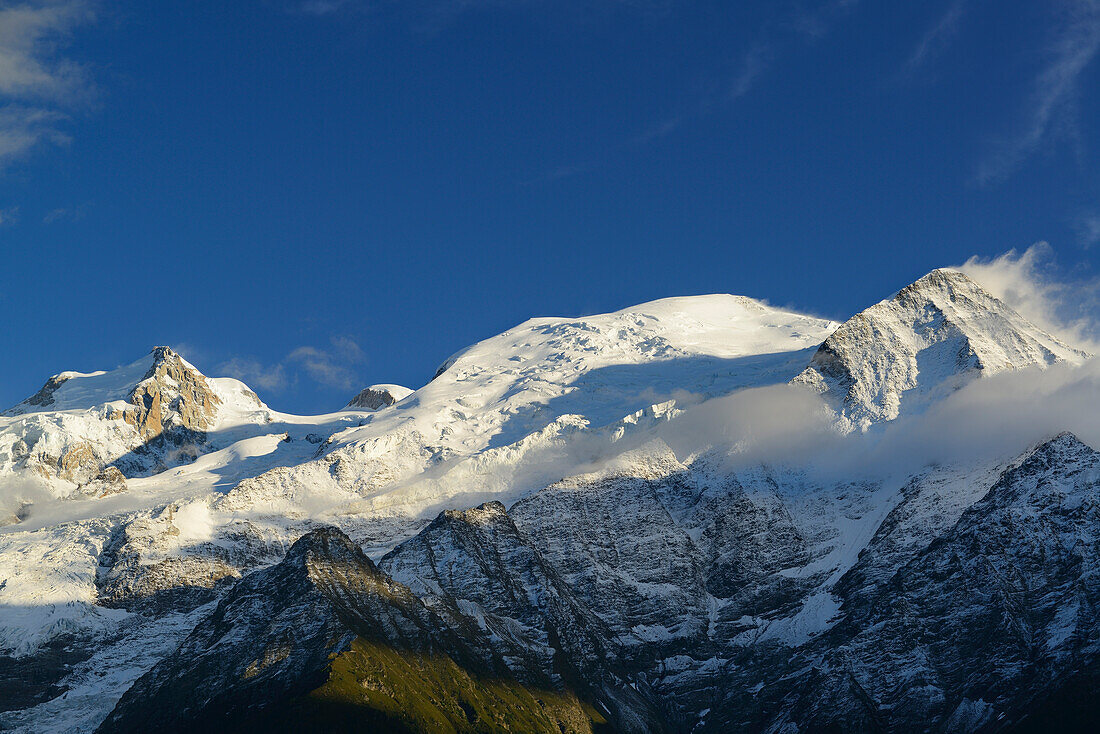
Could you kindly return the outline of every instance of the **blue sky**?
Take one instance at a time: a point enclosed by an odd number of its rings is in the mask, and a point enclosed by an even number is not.
[[[664,0],[278,0],[135,2],[0,2],[0,305],[5,316],[0,368],[0,404],[11,406],[57,371],[101,369],[132,361],[157,344],[173,344],[208,374],[240,375],[278,409],[307,413],[338,408],[362,385],[383,381],[419,387],[451,352],[533,316],[602,312],[670,295],[733,292],[842,319],[934,268],[1049,241],[1042,266],[1078,283],[1092,282],[1100,262],[1100,1],[887,3],[858,0],[795,3]]]

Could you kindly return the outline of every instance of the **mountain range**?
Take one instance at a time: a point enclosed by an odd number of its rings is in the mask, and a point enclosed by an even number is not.
[[[1092,730],[1100,715],[1090,693],[1100,681],[1100,453],[1054,418],[1007,421],[987,409],[1047,390],[1047,381],[1091,375],[1092,355],[1043,331],[960,271],[938,269],[840,324],[743,297],[715,295],[665,299],[594,317],[532,319],[449,357],[425,386],[371,385],[336,412],[308,417],[279,413],[237,379],[209,377],[167,346],[114,371],[60,373],[0,418],[0,729],[29,732],[257,731],[626,732],[981,731]],[[954,450],[931,452],[929,435]]]

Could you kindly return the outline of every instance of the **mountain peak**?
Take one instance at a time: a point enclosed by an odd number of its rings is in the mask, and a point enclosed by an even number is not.
[[[204,375],[168,347],[159,345],[150,352],[154,363],[125,398],[136,410],[125,410],[122,415],[125,420],[135,426],[146,440],[155,437],[171,426],[193,431],[205,431],[213,425],[221,399],[212,388]]]
[[[1029,454],[1029,460],[1041,458],[1049,463],[1067,460],[1067,457],[1094,454],[1095,450],[1083,442],[1073,433],[1069,431],[1064,431],[1040,444]]]
[[[984,291],[978,283],[961,271],[950,268],[936,268],[907,286],[906,290],[912,288],[917,289],[928,286],[939,287],[947,285],[963,286]]]
[[[151,350],[150,354],[154,359],[156,361],[161,361],[180,356],[172,350],[170,346],[163,345],[160,346],[156,346]]]
[[[31,471],[50,485],[61,479],[57,491],[70,491],[71,485],[94,488],[101,479],[138,476],[191,460],[200,453],[227,406],[231,415],[241,416],[263,406],[253,392],[233,380],[215,384],[168,346],[157,346],[137,361],[112,370],[87,373],[63,372],[51,377],[37,393],[2,414],[6,417],[19,419],[0,423],[0,446],[8,440],[17,450],[0,456],[0,467],[11,466]],[[111,480],[111,487],[122,483]]]
[[[133,392],[144,381],[173,372],[181,374],[195,375],[205,381],[205,376],[168,346],[156,346],[144,357],[132,363],[110,370],[103,370],[86,373],[75,371],[67,371],[51,376],[37,393],[5,412],[4,415],[20,415],[28,413],[85,409],[119,400],[129,400]]]
[[[351,560],[364,565],[370,570],[374,570],[374,565],[363,553],[360,547],[353,542],[344,532],[333,526],[323,526],[307,532],[294,542],[282,563],[288,566],[300,566],[308,563],[310,558],[321,558],[333,560]]]
[[[973,377],[1027,367],[1043,367],[1062,362],[1078,363],[1089,355],[1069,346],[1034,325],[962,272],[938,268],[907,286],[891,297],[855,315],[828,337],[814,355],[810,366],[794,380],[833,397],[843,418],[855,429],[865,430],[875,423],[898,418],[904,407],[919,410],[928,402],[957,388]]]
[[[159,366],[165,364],[183,362],[191,369],[198,372],[197,368],[191,365],[170,347],[162,345],[153,347],[148,356],[152,358],[152,366],[150,371],[154,370]]]
[[[930,272],[899,291],[892,300],[899,303],[907,303],[928,302],[941,307],[945,306],[983,308],[994,307],[1015,313],[1011,308],[997,299],[979,284],[967,275],[959,271],[941,267]]]

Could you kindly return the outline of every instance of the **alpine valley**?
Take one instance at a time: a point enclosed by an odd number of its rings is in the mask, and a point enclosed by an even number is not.
[[[360,731],[447,732],[710,732],[1095,730],[1100,710],[1100,455],[1061,403],[1099,415],[1100,374],[1088,353],[1045,332],[958,270],[936,270],[841,324],[730,295],[671,298],[582,319],[535,318],[447,358],[430,382],[416,390],[388,384],[364,388],[343,410],[316,416],[280,414],[235,378],[208,376],[166,346],[109,372],[62,372],[0,418],[0,730],[24,732]]]

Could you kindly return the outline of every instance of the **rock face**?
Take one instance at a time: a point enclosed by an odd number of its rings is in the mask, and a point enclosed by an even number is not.
[[[391,581],[344,535],[333,527],[312,531],[297,542],[280,564],[242,579],[174,653],[139,680],[100,727],[99,732],[149,731],[150,727],[167,731],[193,731],[201,727],[254,731],[346,730],[357,731],[509,731],[586,732],[602,718],[567,692],[538,688],[536,681],[521,681],[491,652],[492,646],[474,629],[453,630],[404,586]]]
[[[659,448],[655,455],[628,456],[622,469],[567,478],[517,503],[511,510],[516,522],[586,604],[639,655],[659,655],[661,651],[679,647],[705,634],[708,607],[705,594],[706,572],[687,529],[679,526],[661,497],[680,493],[681,485],[690,481],[680,463]]]
[[[413,391],[402,386],[389,384],[371,385],[359,393],[348,403],[347,408],[359,408],[373,411],[392,405],[410,395]]]
[[[126,477],[117,466],[107,466],[89,482],[80,485],[79,490],[82,494],[93,497],[103,497],[125,491],[126,487]]]
[[[192,549],[180,556],[164,552],[182,532],[174,523],[174,507],[170,506],[158,516],[135,518],[117,528],[101,553],[96,583],[99,604],[108,607],[119,608],[152,616],[162,615],[174,611],[189,611],[217,598],[219,592],[241,576],[240,571],[225,558]]]
[[[911,481],[852,567],[829,562],[836,540],[816,538],[806,515],[792,514],[791,476],[730,473],[706,455],[684,464],[658,445],[638,450],[608,469],[555,483],[507,510],[500,502],[443,514],[374,565],[342,534],[331,528],[308,533],[279,565],[241,579],[177,652],[152,670],[127,693],[101,731],[129,731],[148,719],[172,731],[209,722],[237,722],[248,700],[261,723],[337,721],[328,706],[351,691],[371,691],[349,708],[371,726],[422,728],[425,720],[393,719],[395,710],[416,710],[431,690],[429,709],[461,731],[472,722],[457,715],[473,706],[475,722],[488,713],[466,697],[501,676],[539,694],[540,711],[566,730],[582,730],[599,717],[622,731],[1005,730],[1055,718],[1070,728],[1084,726],[1096,713],[1086,694],[1100,673],[1100,624],[1092,611],[1100,602],[1100,454],[1066,433],[1044,443],[1004,469],[953,477],[935,471]],[[462,685],[455,691],[422,663],[428,649]],[[410,658],[425,689],[402,691]],[[939,513],[923,534],[916,531],[912,518],[931,509]],[[950,507],[944,499],[959,485],[970,486],[969,495]],[[509,693],[499,717],[519,716]],[[526,722],[536,730],[550,723],[538,717]],[[817,627],[804,635],[791,632],[800,625]],[[820,613],[821,596],[835,600]]]
[[[1057,721],[1071,730],[1084,730],[1096,722],[1097,705],[1080,697],[1100,672],[1100,627],[1093,613],[1100,589],[1096,569],[1100,563],[1100,545],[1096,543],[1100,517],[1100,454],[1067,434],[1045,443],[1009,470],[943,534],[909,557],[885,584],[866,586],[855,568],[838,586],[844,617],[831,632],[780,666],[766,669],[763,688],[749,695],[731,692],[716,723],[718,730],[778,730],[795,725],[801,730],[864,730],[1001,731]]]
[[[203,375],[186,363],[168,347],[157,347],[152,351],[153,364],[141,381],[131,391],[127,399],[135,409],[122,411],[122,419],[134,426],[146,442],[174,429],[200,434],[212,426],[221,399],[214,393]]]
[[[814,355],[810,366],[794,380],[818,389],[834,399],[840,413],[853,428],[864,430],[876,422],[896,419],[904,409],[917,410],[978,375],[1033,366],[1043,367],[1059,362],[1078,363],[1088,356],[1038,329],[963,274],[952,270],[936,270],[900,291],[895,296],[852,317],[826,339]]]
[[[66,381],[77,375],[77,373],[66,372],[50,377],[37,393],[16,406],[2,413],[4,415],[20,415],[30,412],[47,409],[55,403],[54,394]]]
[[[953,477],[934,473],[914,479],[851,569],[830,590],[837,600],[831,623],[799,642],[767,641],[767,626],[748,638],[752,618],[796,619],[808,609],[825,579],[807,572],[822,558],[778,500],[745,490],[753,481],[716,473],[713,464],[675,465],[658,451],[632,458],[631,468],[575,477],[522,500],[508,513],[499,505],[445,514],[382,562],[424,598],[475,610],[485,627],[514,642],[517,630],[541,632],[522,644],[536,654],[539,641],[573,660],[615,659],[663,721],[645,726],[697,731],[1004,730],[1054,718],[1071,728],[1083,726],[1100,712],[1083,693],[1100,678],[1100,621],[1090,612],[1100,601],[1100,454],[1064,433],[1010,464],[1000,476],[988,471]],[[573,645],[541,630],[577,629],[623,644]],[[933,520],[921,534],[912,525],[915,512]],[[600,679],[592,668],[573,663],[582,680]],[[548,611],[573,609],[564,625]],[[955,505],[948,501],[960,486],[969,488]]]
[[[493,502],[465,511],[445,511],[419,534],[383,558],[380,565],[456,627],[473,622],[492,639],[495,647],[511,669],[525,671],[528,678],[547,677],[556,685],[583,692],[622,730],[648,730],[658,728],[659,717],[628,682],[628,655],[617,635],[590,609],[521,532],[500,503]]]

